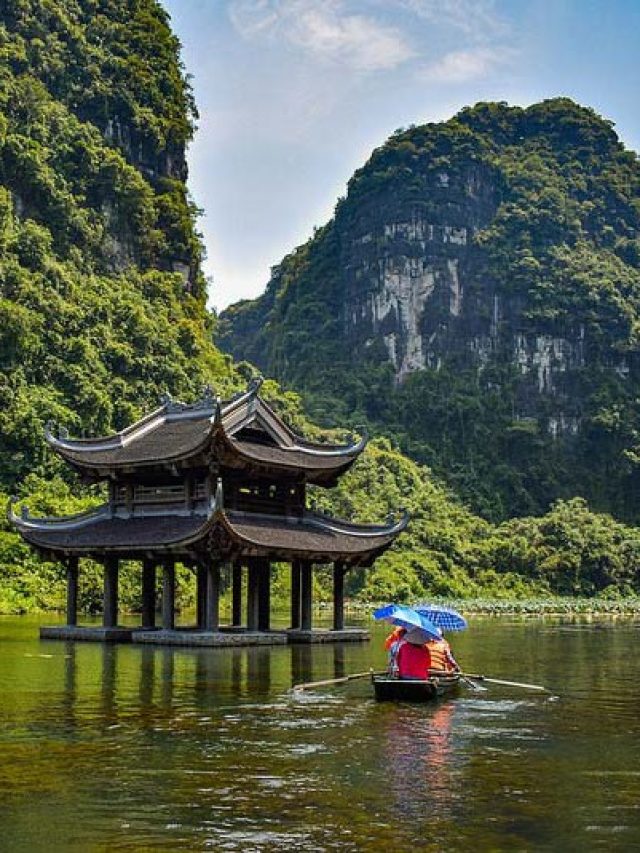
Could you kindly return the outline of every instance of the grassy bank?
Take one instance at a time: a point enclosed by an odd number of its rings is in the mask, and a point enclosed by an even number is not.
[[[501,616],[505,615],[538,616],[617,615],[640,616],[640,597],[630,596],[611,599],[604,598],[566,597],[534,598],[530,599],[497,599],[485,598],[459,599],[431,599],[432,602],[455,608],[465,615]],[[347,607],[347,612],[353,616],[357,615],[366,618],[376,607],[389,602],[383,602],[378,605],[351,601]]]

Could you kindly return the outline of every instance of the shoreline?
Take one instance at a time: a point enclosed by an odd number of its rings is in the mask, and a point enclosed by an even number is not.
[[[478,616],[494,616],[513,615],[537,617],[544,616],[640,616],[640,597],[614,599],[568,597],[564,598],[524,599],[451,599],[434,598],[429,600],[431,603],[454,608],[464,614]],[[350,613],[365,616],[378,606],[383,606],[386,602],[366,604],[351,601],[346,608]]]
[[[633,597],[614,599],[573,597],[530,599],[495,599],[489,598],[457,599],[433,597],[429,599],[430,603],[453,608],[467,615],[486,616],[516,615],[533,617],[544,616],[582,615],[597,616],[640,616],[640,597]],[[375,609],[390,603],[386,601],[376,602],[362,602],[350,600],[345,602],[345,613],[359,619],[368,619]],[[63,608],[53,607],[20,610],[0,609],[0,617],[21,616],[63,615]],[[322,616],[331,610],[331,602],[320,602],[313,607],[314,614]],[[138,611],[122,609],[121,615],[127,619],[134,618],[139,615]],[[85,619],[99,620],[99,613],[81,613]],[[278,606],[276,602],[273,610],[274,614],[287,612],[287,608]],[[180,613],[191,615],[193,608],[187,608]],[[230,605],[226,609],[230,611]]]

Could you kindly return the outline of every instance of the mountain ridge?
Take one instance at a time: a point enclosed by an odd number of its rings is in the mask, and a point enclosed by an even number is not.
[[[483,514],[493,519],[544,511],[554,499],[582,494],[599,507],[633,519],[638,513],[638,473],[634,462],[637,431],[638,353],[640,168],[636,154],[625,150],[609,123],[589,109],[561,97],[523,108],[487,102],[462,110],[450,120],[396,132],[352,178],[332,220],[276,266],[264,295],[221,312],[219,344],[236,358],[247,358],[302,395],[313,417],[328,425],[334,418],[367,422],[396,440],[415,459],[430,465]]]

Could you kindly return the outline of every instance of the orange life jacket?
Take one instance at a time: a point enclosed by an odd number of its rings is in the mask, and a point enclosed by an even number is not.
[[[435,670],[450,671],[454,670],[454,660],[448,642],[442,638],[442,640],[429,642],[427,645],[431,658],[430,668]]]

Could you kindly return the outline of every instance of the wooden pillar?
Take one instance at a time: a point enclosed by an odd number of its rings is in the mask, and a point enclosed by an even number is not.
[[[271,581],[271,565],[269,559],[260,559],[258,562],[259,580],[258,625],[258,630],[267,632],[270,628],[270,603]]]
[[[210,560],[206,563],[206,576],[207,580],[206,591],[205,626],[205,630],[212,632],[218,631],[219,627],[219,607],[220,585],[220,568],[218,564]]]
[[[68,557],[66,568],[67,584],[66,619],[67,626],[77,626],[78,581],[78,557]]]
[[[143,561],[142,574],[142,608],[141,619],[142,627],[147,628],[154,628],[156,623],[155,615],[156,605],[156,563],[151,559],[146,559]]]
[[[232,626],[241,626],[242,622],[242,564],[239,562],[234,562],[232,566]]]
[[[163,583],[162,606],[162,628],[165,630],[174,630],[175,624],[175,563],[173,559],[169,558],[163,561]]]
[[[344,629],[344,577],[346,572],[346,568],[344,562],[335,562],[333,572],[333,629],[337,631]]]
[[[113,557],[107,557],[104,562],[103,610],[103,626],[106,628],[112,628],[117,626],[118,616],[118,559]]]
[[[248,631],[258,631],[259,609],[259,566],[257,561],[252,557],[248,563],[247,596],[247,618],[246,622]]]
[[[290,624],[292,629],[299,629],[300,625],[301,611],[300,612],[301,600],[300,580],[301,578],[301,560],[293,560],[291,563],[291,617]]]
[[[302,630],[312,630],[312,563],[308,561],[303,561],[301,565],[301,624],[300,626]]]
[[[196,567],[196,589],[197,627],[201,629],[205,629],[206,619],[207,583],[207,569],[205,564],[198,564]]]

